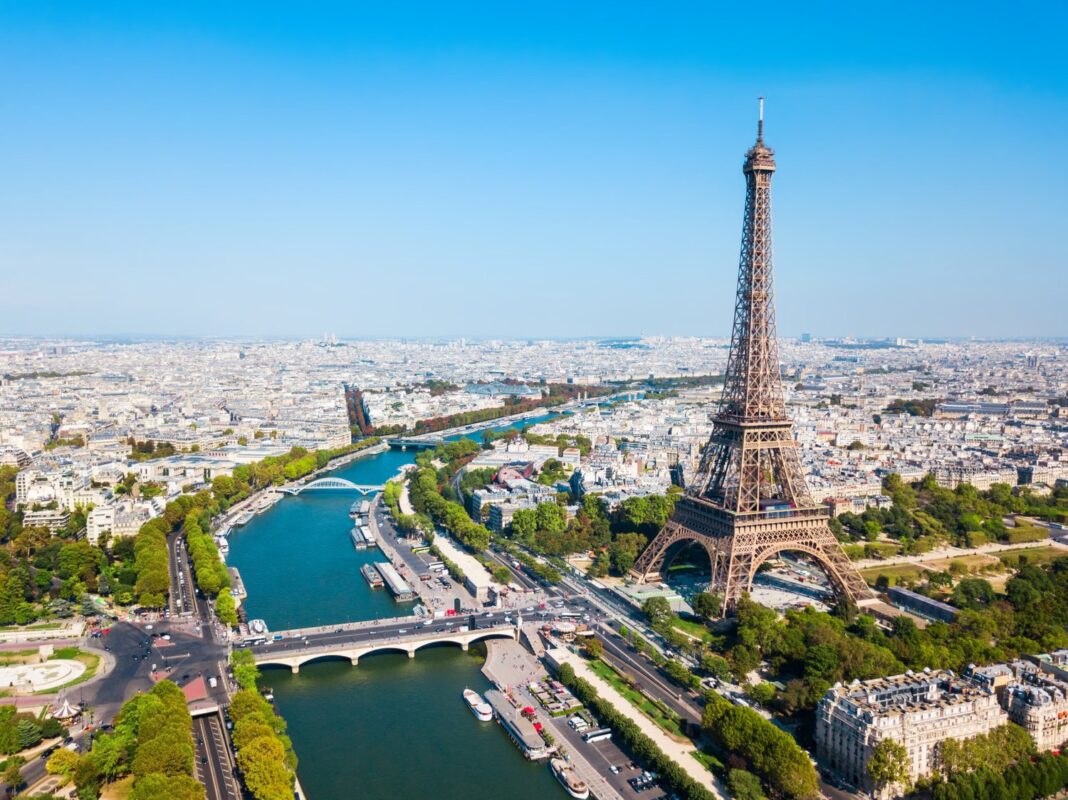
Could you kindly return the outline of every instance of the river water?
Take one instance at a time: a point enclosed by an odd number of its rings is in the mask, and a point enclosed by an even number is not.
[[[300,760],[298,775],[311,800],[383,800],[432,798],[436,800],[527,799],[567,797],[545,766],[527,762],[496,723],[479,723],[460,698],[465,686],[481,691],[491,687],[480,671],[484,652],[479,646],[466,653],[453,646],[422,648],[414,659],[398,654],[379,654],[361,659],[356,668],[347,661],[325,660],[302,665],[299,675],[277,667],[264,669],[264,681],[272,687]],[[358,571],[362,563],[383,558],[378,550],[357,551],[350,545],[348,508],[359,495],[337,491],[319,491],[286,498],[230,535],[229,563],[239,569],[249,596],[245,602],[250,618],[263,618],[273,630],[397,616],[410,613],[412,604],[395,604],[385,589],[371,590]],[[380,484],[394,476],[402,465],[413,462],[414,452],[389,451],[357,460],[330,474],[361,484]],[[552,417],[548,415],[521,422],[526,426]]]

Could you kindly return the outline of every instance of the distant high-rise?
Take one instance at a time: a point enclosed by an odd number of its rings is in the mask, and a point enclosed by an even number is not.
[[[817,561],[826,571],[836,594],[858,601],[873,596],[829,529],[827,509],[809,496],[784,400],[774,314],[771,221],[771,178],[776,169],[773,152],[763,141],[763,98],[756,142],[747,153],[743,168],[747,189],[733,331],[722,396],[710,439],[703,452],[700,466],[669,522],[637,560],[632,573],[643,582],[686,543],[697,541],[708,551],[712,571],[711,590],[722,595],[724,611],[730,611],[744,593],[750,590],[759,565],[782,551],[797,551]]]
[[[801,334],[800,342],[805,343],[810,343],[812,339],[811,333],[806,332]]]

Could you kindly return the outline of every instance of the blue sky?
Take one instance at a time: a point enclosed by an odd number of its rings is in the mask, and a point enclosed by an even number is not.
[[[99,2],[0,2],[0,334],[136,333],[214,335],[470,336],[729,335],[743,201],[742,155],[754,137],[756,96],[767,95],[766,139],[776,149],[775,224],[779,327],[784,335],[928,336],[1061,336],[1067,269],[1068,71],[1061,52],[1068,28],[1065,3],[764,3],[758,4],[585,2],[325,3]]]

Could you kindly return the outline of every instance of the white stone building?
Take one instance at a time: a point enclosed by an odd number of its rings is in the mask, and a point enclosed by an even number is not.
[[[871,790],[873,786],[867,772],[867,765],[877,743],[893,738],[904,746],[909,755],[909,779],[912,783],[938,769],[940,744],[947,739],[966,739],[983,734],[1009,721],[1006,713],[1001,707],[994,689],[957,676],[948,670],[924,671],[885,678],[834,685],[821,700],[816,709],[816,743],[818,757],[833,772],[850,783]]]

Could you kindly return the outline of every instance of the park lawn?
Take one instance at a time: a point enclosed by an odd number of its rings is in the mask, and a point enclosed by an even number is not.
[[[711,641],[712,637],[711,633],[705,624],[693,620],[689,620],[677,617],[671,621],[671,626],[682,633],[695,639],[705,642]]]
[[[1028,548],[1000,553],[998,557],[1002,564],[1009,568],[1014,569],[1018,568],[1021,563],[1021,556],[1027,560],[1023,563],[1034,565],[1043,565],[1064,557],[1068,557],[1068,550],[1052,546]]]
[[[34,649],[26,649],[28,650],[11,651],[7,651],[0,653],[0,666],[10,666],[27,663],[35,663],[38,658],[38,650]]]
[[[849,558],[853,560],[863,560],[870,557],[879,558],[886,558],[898,555],[901,550],[901,546],[896,542],[868,542],[848,544],[843,546],[843,548]],[[868,556],[866,552],[869,549],[877,551],[874,556]]]
[[[874,585],[880,576],[885,576],[892,586],[907,581],[920,581],[926,571],[921,565],[907,563],[873,567],[861,570],[861,574],[867,583]]]
[[[1013,544],[1027,542],[1038,542],[1048,540],[1050,536],[1050,530],[1041,526],[1019,523],[1014,527],[1006,529],[1008,534],[1006,541]]]
[[[100,663],[100,656],[95,654],[82,651],[75,647],[58,649],[49,660],[64,659],[76,660],[86,665],[86,669],[84,673],[75,679],[55,688],[34,692],[34,694],[51,694],[87,681],[95,675]]]
[[[725,765],[714,755],[703,750],[692,751],[691,755],[705,767],[715,774],[722,775],[725,771]]]
[[[886,576],[893,585],[904,581],[922,581],[925,572],[941,572],[948,571],[952,565],[956,565],[965,573],[971,574],[998,564],[998,557],[985,554],[975,554],[946,558],[940,558],[924,561],[871,567],[861,570],[861,574],[870,585],[881,575]]]
[[[41,623],[25,626],[10,625],[6,626],[0,626],[0,632],[25,631],[56,630],[63,627],[63,623]]]
[[[638,690],[627,683],[624,679],[615,669],[601,659],[596,659],[589,662],[590,668],[609,683],[634,706],[669,734],[684,741],[688,741],[675,717],[662,709]]]

